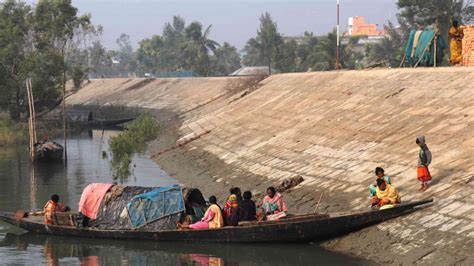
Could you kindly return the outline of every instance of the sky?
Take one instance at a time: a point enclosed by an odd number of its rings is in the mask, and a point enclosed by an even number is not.
[[[72,0],[74,6],[78,7],[80,14],[91,13],[93,24],[101,24],[104,28],[102,42],[109,49],[117,48],[115,41],[122,33],[129,34],[133,45],[136,49],[139,41],[157,34],[161,35],[164,24],[172,20],[173,15],[179,15],[185,19],[187,24],[196,20],[202,23],[206,27],[212,23],[212,29],[210,38],[221,43],[225,41],[229,42],[241,50],[248,39],[255,36],[258,27],[260,15],[265,12],[269,12],[278,25],[279,31],[285,36],[300,36],[306,31],[313,32],[317,35],[325,34],[335,27],[336,21],[336,0]],[[341,0],[340,19],[342,29],[346,28],[348,16],[364,16],[369,23],[379,24],[380,29],[389,20],[396,21],[396,0]]]

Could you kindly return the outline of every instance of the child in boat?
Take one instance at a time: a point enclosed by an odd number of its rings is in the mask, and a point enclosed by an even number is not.
[[[199,230],[202,229],[208,229],[221,228],[224,224],[222,215],[220,207],[217,204],[217,200],[215,196],[211,196],[209,199],[210,206],[208,208],[203,218],[199,221],[195,223],[189,225],[187,224],[182,224],[178,223],[178,228],[182,230],[187,229]]]
[[[239,207],[240,211],[240,221],[255,221],[256,219],[256,206],[255,202],[251,199],[252,195],[250,191],[245,191],[243,194],[243,199]]]
[[[425,136],[418,136],[416,139],[416,143],[420,148],[418,159],[417,175],[417,179],[421,182],[421,186],[418,191],[424,191],[428,189],[428,183],[432,178],[432,177],[428,168],[428,167],[431,163],[432,157],[431,153],[428,147],[425,142]]]
[[[267,194],[264,199],[262,204],[263,212],[266,216],[267,221],[268,220],[277,220],[286,217],[287,207],[285,202],[281,194],[277,192],[276,191],[274,187],[271,187],[267,188]]]
[[[232,226],[237,226],[239,221],[239,206],[242,200],[240,199],[239,201],[239,197],[241,193],[240,189],[236,187],[237,188],[231,188],[230,190],[230,194],[228,198],[225,203],[223,210],[224,221],[225,225]]]
[[[386,181],[382,179],[378,179],[377,181],[377,185],[376,194],[372,199],[371,205],[374,207],[375,206],[379,206],[379,207],[390,204],[396,204],[401,202],[401,200],[397,190],[392,186],[386,183]]]
[[[59,203],[59,196],[55,194],[53,195],[52,195],[50,200],[48,201],[44,207],[44,223],[46,224],[50,224],[54,223],[52,217],[54,212],[66,212],[70,210],[70,208],[68,207],[63,207],[61,203]]]
[[[376,167],[375,172],[376,177],[375,183],[370,185],[369,188],[370,196],[372,197],[376,195],[377,184],[376,182],[378,179],[382,179],[386,181],[386,183],[391,185],[391,180],[390,176],[386,175],[385,176],[384,169],[380,167]]]

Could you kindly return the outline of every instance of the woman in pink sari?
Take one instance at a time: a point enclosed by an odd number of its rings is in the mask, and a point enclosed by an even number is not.
[[[281,194],[277,192],[276,191],[274,187],[271,187],[267,188],[267,194],[264,199],[263,202],[262,207],[267,220],[277,220],[281,218],[286,217],[287,207],[285,202]]]
[[[224,222],[223,223],[223,218],[220,207],[217,204],[217,200],[215,196],[211,196],[209,199],[210,206],[208,208],[203,218],[199,221],[190,225],[178,223],[178,228],[181,229],[190,229],[197,230],[208,229],[219,228],[223,226]]]

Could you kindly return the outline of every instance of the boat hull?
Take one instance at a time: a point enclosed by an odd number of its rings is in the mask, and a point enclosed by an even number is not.
[[[83,127],[84,127],[96,129],[100,129],[114,127],[134,120],[136,118],[126,118],[126,119],[106,120],[100,120],[80,121],[70,121],[67,123]]]
[[[175,230],[154,232],[134,230],[100,230],[85,228],[78,228],[67,226],[46,225],[40,222],[32,222],[27,218],[16,220],[13,213],[0,213],[0,219],[25,230],[34,233],[75,237],[146,240],[163,241],[204,242],[227,243],[262,243],[269,242],[273,243],[284,242],[314,242],[328,239],[342,235],[397,217],[411,213],[417,210],[416,206],[428,203],[433,200],[426,200],[399,206],[395,208],[378,211],[373,211],[329,216],[325,215],[309,215],[271,222],[262,222],[249,225],[205,230],[189,230],[183,231]]]
[[[35,151],[35,161],[42,162],[61,162],[63,158],[63,155],[64,149],[61,145],[60,148],[55,150],[46,150],[48,151],[39,150]]]

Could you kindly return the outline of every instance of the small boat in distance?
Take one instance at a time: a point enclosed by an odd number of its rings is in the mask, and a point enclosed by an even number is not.
[[[68,123],[74,125],[96,129],[102,129],[111,127],[115,127],[122,124],[132,121],[136,118],[134,117],[125,118],[111,119],[98,119],[94,117],[91,111],[72,109],[66,112],[66,118]]]
[[[63,146],[58,143],[53,141],[45,140],[46,141],[41,141],[34,144],[34,151],[35,161],[42,162],[58,162],[62,161],[64,148],[63,147]]]
[[[299,242],[306,243],[334,238],[387,220],[412,213],[432,202],[433,198],[424,200],[404,203],[392,208],[381,210],[372,210],[342,213],[297,215],[276,221],[261,221],[249,222],[236,226],[228,226],[216,229],[194,230],[169,230],[153,231],[141,229],[121,230],[111,230],[86,227],[78,227],[74,225],[74,218],[77,214],[65,213],[69,222],[64,225],[48,225],[44,223],[44,217],[40,215],[36,216],[32,215],[22,218],[15,217],[15,213],[0,212],[0,219],[8,223],[33,233],[73,237],[103,238],[116,239],[165,241],[198,242],[231,243],[292,243]]]

